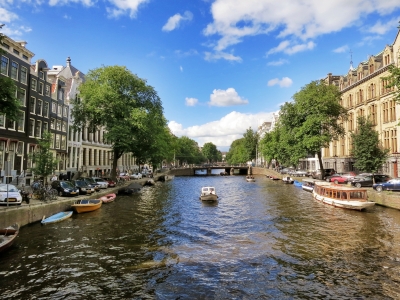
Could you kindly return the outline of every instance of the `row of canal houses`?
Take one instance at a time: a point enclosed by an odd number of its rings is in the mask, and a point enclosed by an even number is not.
[[[398,129],[400,112],[399,107],[399,103],[396,103],[393,93],[394,89],[390,89],[386,87],[388,82],[382,79],[391,74],[388,70],[390,64],[400,68],[400,32],[399,30],[394,40],[393,44],[385,46],[381,52],[375,55],[371,55],[366,61],[359,63],[357,67],[353,67],[353,63],[350,61],[350,67],[346,75],[332,75],[330,72],[325,79],[326,83],[338,86],[341,92],[341,105],[347,109],[348,113],[348,120],[342,124],[346,130],[346,135],[338,140],[331,142],[329,148],[322,149],[323,164],[325,168],[333,168],[338,172],[361,171],[355,169],[354,164],[355,160],[351,155],[352,146],[350,132],[357,130],[357,117],[362,116],[369,117],[375,126],[375,130],[379,133],[380,140],[383,147],[390,149],[390,156],[382,166],[380,171],[393,177],[399,177],[399,165],[400,159]],[[311,155],[301,160],[298,167],[306,170],[313,171],[319,169],[319,164],[317,158]],[[272,122],[265,122],[258,129],[258,133],[262,136],[267,132],[273,130],[274,126],[280,114],[275,114]],[[262,163],[262,158],[257,158],[257,163]]]
[[[104,130],[99,130],[93,133],[84,128],[81,132],[74,132],[71,126],[72,122],[71,118],[72,100],[79,98],[78,86],[85,80],[85,75],[71,64],[71,59],[67,58],[65,66],[61,65],[49,67],[45,59],[39,59],[33,62],[34,53],[27,49],[25,41],[17,41],[5,36],[1,48],[5,53],[1,55],[0,76],[6,76],[12,79],[17,87],[16,96],[21,104],[21,115],[18,121],[7,120],[6,115],[0,115],[0,183],[30,184],[34,175],[30,171],[32,164],[28,157],[38,146],[38,140],[42,135],[44,131],[50,131],[53,136],[52,152],[59,162],[56,172],[70,178],[79,174],[85,174],[92,176],[107,174],[111,171],[112,157],[111,146],[103,141]],[[137,169],[134,159],[130,154],[125,154],[118,160],[118,167],[120,171]]]

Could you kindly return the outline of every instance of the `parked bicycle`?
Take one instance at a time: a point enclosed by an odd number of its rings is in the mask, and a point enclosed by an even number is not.
[[[33,197],[39,200],[47,202],[47,201],[56,200],[58,196],[58,193],[56,189],[52,188],[52,186],[48,184],[49,185],[44,185],[42,180],[37,180],[32,183],[31,187],[33,192],[32,193]]]

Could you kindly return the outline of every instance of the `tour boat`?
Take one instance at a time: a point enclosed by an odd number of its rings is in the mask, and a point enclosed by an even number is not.
[[[66,219],[71,217],[73,213],[73,211],[66,211],[64,212],[60,212],[53,215],[47,218],[43,217],[41,224],[48,224],[53,223],[60,222]]]
[[[217,201],[218,197],[216,194],[215,188],[213,187],[202,187],[200,198],[203,201]]]
[[[284,176],[282,179],[283,182],[287,184],[293,184],[294,182],[294,180],[289,176]]]
[[[367,189],[363,188],[355,188],[341,185],[337,185],[333,183],[319,181],[321,182],[315,182],[313,193],[313,198],[324,203],[332,205],[336,207],[357,210],[362,210],[366,208],[374,206],[376,202],[368,201]]]
[[[18,224],[14,224],[14,225],[4,228],[0,229],[0,252],[2,252],[11,247],[19,232],[19,226]]]
[[[111,193],[111,194],[106,195],[99,198],[99,200],[100,200],[104,203],[109,203],[114,201],[116,197],[116,194],[115,193]]]
[[[90,212],[96,210],[100,208],[102,204],[102,201],[98,199],[82,199],[84,200],[79,200],[75,201],[73,205],[71,205],[74,210],[78,213]]]

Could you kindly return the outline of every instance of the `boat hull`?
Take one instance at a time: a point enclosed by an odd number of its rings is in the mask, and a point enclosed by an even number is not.
[[[349,201],[334,199],[329,198],[318,195],[315,195],[315,193],[313,193],[316,200],[324,203],[330,205],[337,207],[355,210],[362,210],[371,207],[375,205],[375,202],[365,201]]]
[[[6,250],[12,246],[15,240],[18,235],[19,231],[19,225],[17,224],[15,224],[11,226],[0,230],[4,234],[0,234],[0,253]]]
[[[42,224],[49,224],[53,223],[60,222],[71,217],[73,213],[73,211],[67,211],[65,212],[60,212],[42,220],[41,223]]]
[[[200,196],[200,200],[205,201],[216,201],[218,200],[218,196],[214,194],[209,194],[211,195],[204,195]]]
[[[99,198],[99,200],[100,200],[104,203],[109,203],[114,201],[116,197],[116,194],[112,193],[114,194],[109,194]]]
[[[73,205],[71,205],[74,210],[78,213],[82,213],[94,211],[100,208],[102,204],[102,201],[98,199],[86,199],[84,200],[80,200],[76,201]]]

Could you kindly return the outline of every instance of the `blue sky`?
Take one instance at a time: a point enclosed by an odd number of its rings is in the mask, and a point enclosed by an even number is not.
[[[271,120],[271,116],[302,87],[312,81],[323,78],[329,73],[342,76],[348,72],[351,58],[355,67],[371,55],[377,54],[388,44],[392,44],[397,33],[400,19],[400,0],[339,0],[335,1],[295,0],[109,0],[102,1],[90,0],[0,0],[0,24],[6,24],[1,31],[13,39],[28,41],[27,48],[35,54],[34,60],[45,59],[49,66],[66,65],[66,58],[71,57],[72,65],[84,73],[103,65],[124,65],[155,88],[162,100],[165,115],[174,134],[178,136],[185,135],[197,141],[201,147],[205,142],[213,142],[221,150],[227,151],[232,141],[241,137],[248,127],[255,129],[263,122]]]

